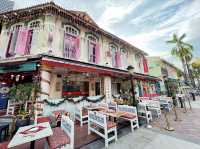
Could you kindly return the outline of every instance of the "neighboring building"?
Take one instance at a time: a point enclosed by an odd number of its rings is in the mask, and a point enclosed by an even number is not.
[[[177,86],[178,84],[178,79],[179,79],[177,75],[177,71],[181,71],[181,70],[172,64],[161,58],[159,57],[153,56],[151,57],[147,57],[149,68],[149,75],[152,75],[158,77],[163,81],[161,83],[160,81],[160,86],[161,92],[166,92],[164,81],[164,76],[166,76],[171,83],[175,83],[172,85]],[[170,91],[170,86],[169,89]]]
[[[12,0],[1,0],[0,3],[0,13],[9,11],[13,10],[14,6],[14,1]]]
[[[119,94],[125,81],[130,80],[130,76],[126,69],[128,65],[132,65],[136,68],[135,70],[134,79],[137,79],[136,83],[137,93],[141,96],[145,95],[156,94],[156,84],[159,83],[159,78],[148,75],[148,67],[146,57],[145,59],[146,53],[114,35],[102,29],[89,17],[87,13],[78,11],[68,11],[51,2],[49,3],[43,4],[23,9],[17,10],[13,13],[12,11],[0,16],[0,19],[3,23],[2,32],[0,36],[0,52],[2,60],[0,60],[0,68],[1,80],[8,83],[12,83],[9,77],[18,75],[23,76],[24,80],[21,82],[30,81],[33,76],[39,73],[41,77],[41,99],[61,98],[63,94],[78,95],[86,95],[91,96],[100,95],[105,95],[105,99],[108,101],[112,100],[112,95]],[[67,82],[63,83],[63,77],[67,77]]]

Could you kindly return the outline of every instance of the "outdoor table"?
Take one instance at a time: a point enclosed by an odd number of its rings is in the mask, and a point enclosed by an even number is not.
[[[46,123],[42,123],[33,125],[26,126],[24,127],[20,127],[8,145],[8,148],[10,148],[23,144],[30,142],[31,142],[31,144],[30,148],[33,149],[34,149],[35,141],[35,140],[39,140],[39,139],[47,137],[53,135],[53,133],[49,123],[48,122],[44,122]]]
[[[97,110],[101,109],[105,109],[106,111],[107,108],[99,106],[85,106],[84,108],[88,110],[89,111]]]
[[[111,112],[107,111],[100,111],[100,113],[101,113],[114,118],[119,118],[125,114],[127,112],[119,111],[114,112],[116,111]]]
[[[4,130],[4,138],[5,140],[6,136],[8,136],[9,127],[9,123],[5,122],[1,122],[0,125],[0,143],[1,141],[2,133]]]

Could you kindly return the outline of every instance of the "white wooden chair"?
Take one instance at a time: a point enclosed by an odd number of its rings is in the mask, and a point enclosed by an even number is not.
[[[47,138],[47,148],[54,149],[74,149],[74,123],[68,116],[62,115],[61,122],[61,128],[59,127],[54,128],[53,131],[53,135]]]
[[[146,100],[150,100],[150,98],[148,97],[138,97],[138,100],[141,102]]]
[[[152,119],[152,115],[151,111],[148,111],[147,109],[147,105],[143,103],[139,103],[138,106],[138,113],[139,117],[145,118],[147,121],[148,124]]]
[[[26,111],[30,113],[31,111],[32,106],[33,102],[31,101],[26,101],[25,106],[25,111]]]
[[[18,102],[8,101],[8,103],[6,113],[8,115],[13,115],[18,114],[20,107],[22,104]]]
[[[108,108],[108,104],[105,102],[101,102],[97,104],[99,106],[104,108]]]
[[[121,117],[124,119],[128,121],[130,121],[131,126],[131,130],[133,133],[134,129],[135,128],[139,128],[139,125],[137,113],[137,108],[132,106],[124,105],[118,105],[117,110],[120,111],[127,112]]]
[[[109,110],[110,109],[117,110],[117,103],[115,102],[109,102],[108,105]]]
[[[172,98],[170,97],[160,97],[159,102],[160,102],[160,106],[163,107],[167,108],[168,111],[171,111],[173,107],[173,105]]]
[[[161,111],[160,102],[155,100],[150,100],[152,101],[148,102],[147,106],[149,111],[151,111],[152,115],[154,112],[158,118],[161,117]]]
[[[79,121],[80,121],[80,125],[82,128],[83,124],[84,124],[88,122],[88,113],[87,109],[85,109],[82,107],[76,107],[75,110],[75,119]]]
[[[107,121],[106,117],[107,116],[103,114],[95,111],[89,111],[88,126],[88,133],[89,135],[92,131],[93,132],[105,139],[105,147],[108,148],[108,143],[113,140],[117,141],[117,130],[116,123],[115,123],[111,121]],[[113,133],[113,134],[111,133],[112,131]]]

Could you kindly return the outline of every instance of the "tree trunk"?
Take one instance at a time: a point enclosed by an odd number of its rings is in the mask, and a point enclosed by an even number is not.
[[[197,80],[197,84],[198,84],[197,88],[200,88],[200,78],[198,76]]]
[[[183,67],[184,71],[184,75],[183,76],[185,81],[188,81],[187,76],[187,71],[184,59],[182,57],[181,60]]]
[[[193,76],[188,63],[187,58],[185,61],[188,74],[189,80],[190,80],[193,87],[195,87],[194,77]]]

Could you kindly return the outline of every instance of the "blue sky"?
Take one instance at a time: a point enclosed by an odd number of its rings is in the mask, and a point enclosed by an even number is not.
[[[126,40],[135,46],[145,51],[152,56],[160,56],[165,59],[179,66],[180,64],[177,58],[171,56],[170,53],[171,46],[165,43],[170,39],[173,33],[177,33],[179,35],[186,33],[187,35],[186,41],[194,45],[194,57],[200,57],[200,0],[54,0],[54,2],[67,9],[86,11],[97,23],[100,27],[112,33],[113,33]],[[35,5],[46,1],[48,0],[15,0],[16,3],[15,8],[22,8],[28,6]]]

